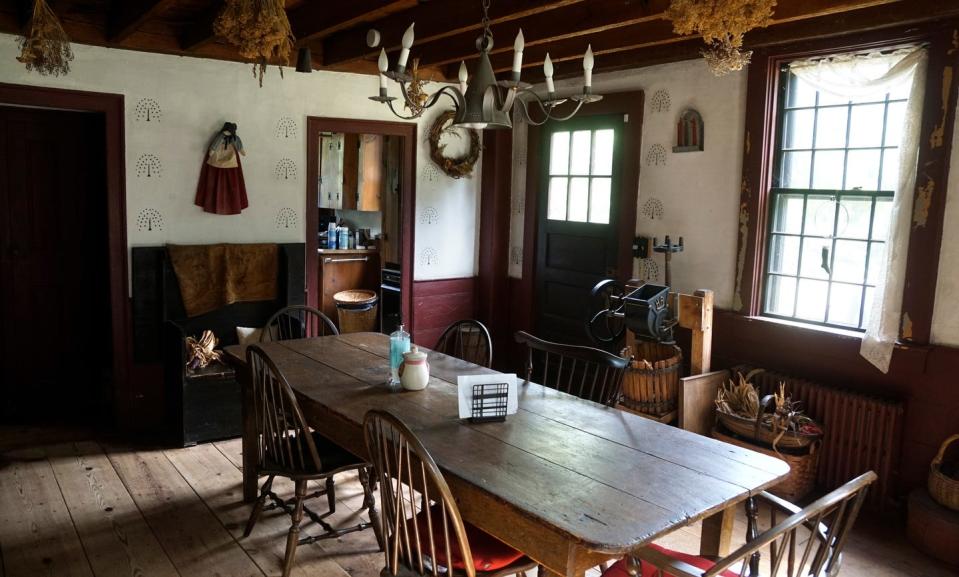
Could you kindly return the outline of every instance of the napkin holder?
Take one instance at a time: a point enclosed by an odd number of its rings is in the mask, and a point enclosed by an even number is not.
[[[517,407],[517,380],[515,374],[489,374],[485,375],[466,375],[457,377],[459,400],[459,418],[468,419],[470,423],[502,422],[506,420],[507,415],[516,413]]]

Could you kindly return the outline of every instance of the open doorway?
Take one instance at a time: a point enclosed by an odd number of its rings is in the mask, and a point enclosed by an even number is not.
[[[0,314],[3,320],[0,336],[3,405],[2,414],[5,424],[91,426],[111,421],[114,353],[112,340],[108,210],[106,175],[106,121],[103,113],[0,106]]]
[[[376,312],[367,315],[361,325],[352,323],[345,330],[367,330],[390,333],[402,322],[412,332],[411,290],[414,183],[416,124],[309,117],[308,121],[307,236],[307,272],[308,302],[321,310],[337,324],[339,318],[333,296],[340,291],[367,290],[377,298]]]

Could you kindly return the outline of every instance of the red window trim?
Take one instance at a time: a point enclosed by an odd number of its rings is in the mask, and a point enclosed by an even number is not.
[[[926,217],[921,225],[915,218],[910,235],[906,285],[903,301],[903,325],[900,332],[901,341],[927,345],[930,336],[937,279],[948,175],[959,78],[959,19],[950,19],[916,26],[879,30],[838,38],[823,39],[757,50],[753,55],[747,82],[746,121],[734,308],[743,315],[759,316],[761,312],[762,278],[765,268],[768,209],[767,203],[771,181],[780,66],[790,60],[849,51],[896,46],[905,43],[923,42],[929,47],[929,59],[921,131],[914,214]]]

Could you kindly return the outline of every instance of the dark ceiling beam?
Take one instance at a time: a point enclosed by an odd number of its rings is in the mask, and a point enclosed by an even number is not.
[[[959,17],[959,3],[946,4],[939,0],[901,0],[894,2],[876,3],[864,8],[839,12],[833,11],[816,17],[800,18],[791,17],[785,22],[749,32],[745,38],[746,49],[761,49],[779,45],[799,43],[813,39],[843,36],[899,26],[906,26]],[[643,67],[666,62],[698,58],[703,47],[702,39],[697,38],[657,40],[650,34],[648,43],[601,52],[597,51],[597,40],[592,44],[596,55],[594,73]],[[582,75],[582,53],[559,54],[554,60],[554,78],[574,78]],[[543,80],[542,65],[530,64],[531,68],[526,69],[524,59],[524,81],[537,83]]]
[[[599,33],[614,29],[662,19],[662,14],[669,4],[669,0],[633,1],[625,4],[623,0],[591,0],[562,7],[548,12],[535,14],[490,26],[495,40],[491,54],[508,54],[512,63],[513,41],[519,29],[524,30],[525,50],[562,40]],[[477,33],[473,32],[430,42],[416,43],[411,55],[420,59],[420,65],[443,65],[476,58],[478,54],[475,44]]]
[[[213,28],[214,21],[222,8],[222,3],[215,3],[202,13],[196,16],[193,23],[179,35],[178,42],[181,49],[188,52],[193,52],[199,49],[215,39],[215,34]]]
[[[403,33],[411,23],[415,22],[416,43],[428,42],[460,34],[481,30],[482,11],[478,2],[463,0],[434,0],[419,4],[414,8],[401,12],[388,18],[373,23],[368,27],[377,29],[381,34],[382,44],[388,51],[398,49]],[[324,65],[334,65],[373,56],[380,50],[368,48],[365,41],[367,27],[357,27],[330,35],[324,42]],[[522,18],[540,12],[548,11],[585,1],[581,0],[511,0],[492,3],[489,13],[490,21],[494,25]]]
[[[334,2],[307,2],[288,12],[288,15],[293,33],[299,44],[370,22],[384,18],[401,11],[417,6],[417,0],[338,0]],[[366,27],[362,31],[365,37]]]
[[[110,4],[110,11],[108,21],[107,36],[110,42],[121,43],[136,31],[145,21],[158,14],[174,3],[174,0],[113,0]]]

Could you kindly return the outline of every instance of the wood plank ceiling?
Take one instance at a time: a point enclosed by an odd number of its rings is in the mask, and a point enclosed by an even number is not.
[[[508,70],[512,62],[512,40],[520,27],[527,41],[524,56],[524,80],[541,81],[543,60],[548,51],[555,65],[557,78],[580,75],[582,55],[588,43],[593,45],[597,71],[616,70],[697,57],[702,46],[700,38],[675,36],[670,22],[662,18],[670,0],[493,0],[490,9],[491,26],[496,42],[490,57],[496,71]],[[433,79],[454,78],[460,60],[470,63],[476,58],[475,40],[481,28],[480,0],[286,0],[286,7],[298,45],[311,47],[315,68],[375,74],[376,49],[368,48],[365,39],[369,28],[378,30],[394,62],[402,33],[410,23],[416,21],[416,40],[412,54]],[[240,60],[234,48],[213,35],[212,23],[224,0],[48,0],[74,43],[229,60]],[[959,1],[945,0],[779,0],[772,26],[747,34],[747,46],[756,47],[817,37],[838,35],[959,15]],[[33,0],[0,0],[0,32],[19,33],[27,19]]]

